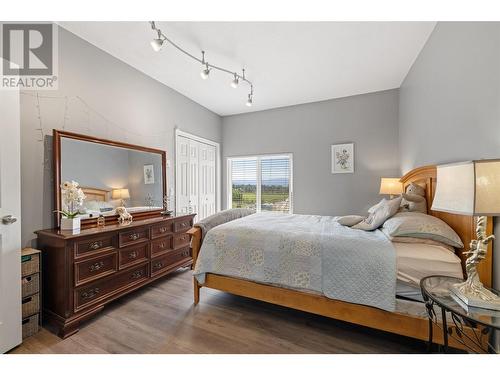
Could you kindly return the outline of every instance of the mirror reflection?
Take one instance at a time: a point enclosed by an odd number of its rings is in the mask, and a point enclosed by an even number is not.
[[[125,206],[130,213],[162,209],[163,197],[163,183],[162,156],[157,153],[136,150],[62,137],[61,142],[61,182],[74,181],[78,182],[86,197],[79,209],[81,218],[97,217],[101,215],[116,215],[115,209],[120,206]],[[65,202],[63,201],[61,206],[65,209]]]

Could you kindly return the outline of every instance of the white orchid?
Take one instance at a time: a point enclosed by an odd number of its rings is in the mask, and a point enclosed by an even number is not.
[[[60,185],[61,190],[61,194],[63,205],[65,206],[65,210],[59,211],[65,218],[75,218],[79,213],[78,208],[82,205],[84,200],[86,197],[82,190],[79,186],[79,183],[75,181],[65,181]]]

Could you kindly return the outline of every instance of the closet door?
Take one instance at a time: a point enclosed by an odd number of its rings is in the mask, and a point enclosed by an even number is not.
[[[177,141],[176,160],[176,211],[180,213],[188,213],[189,202],[190,198],[190,187],[189,183],[190,169],[189,157],[190,151],[190,140],[184,137],[178,137]]]
[[[195,218],[195,221],[203,219],[199,215],[200,210],[199,207],[199,153],[200,143],[193,140],[189,140],[189,200],[188,204],[190,204],[192,212],[198,214]]]
[[[215,184],[216,172],[215,161],[216,163],[215,147],[200,142],[199,152],[200,168],[200,204],[199,218],[201,219],[216,213],[215,204],[215,192],[216,188]]]

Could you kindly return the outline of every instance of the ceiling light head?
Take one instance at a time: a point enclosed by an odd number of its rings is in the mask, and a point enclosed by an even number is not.
[[[151,45],[153,49],[155,52],[159,52],[162,49],[163,45],[163,40],[159,38],[155,39],[154,38],[151,42]]]
[[[230,85],[232,86],[230,87],[237,88],[239,84],[239,79],[236,73],[234,75],[234,79],[232,80]]]
[[[251,107],[253,103],[253,96],[252,94],[248,94],[248,99],[246,103],[246,106]]]
[[[206,63],[204,68],[203,69],[200,73],[201,78],[205,80],[209,78],[210,70],[208,63]]]
[[[162,37],[161,30],[157,29],[158,37],[154,39],[151,41],[151,45],[154,51],[158,52],[162,49],[164,41],[164,40]]]

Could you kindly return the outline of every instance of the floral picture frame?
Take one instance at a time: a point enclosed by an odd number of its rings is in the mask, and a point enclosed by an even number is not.
[[[154,170],[154,166],[152,165],[144,165],[144,184],[154,184],[155,182]]]
[[[354,143],[347,143],[343,144],[336,144],[331,146],[331,173],[333,174],[354,173],[354,161],[355,163],[354,154]]]

